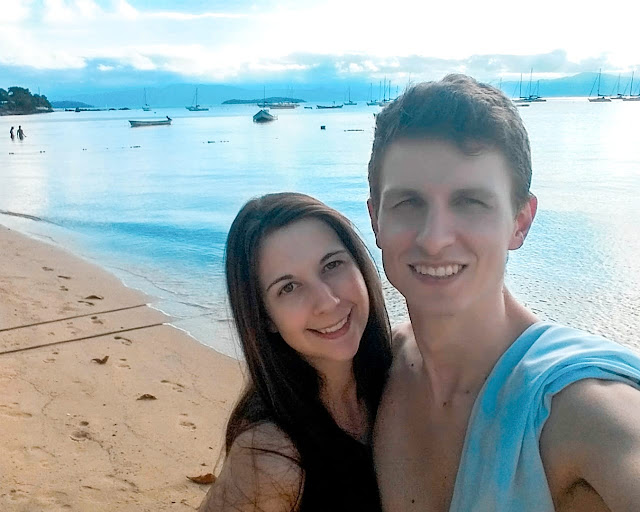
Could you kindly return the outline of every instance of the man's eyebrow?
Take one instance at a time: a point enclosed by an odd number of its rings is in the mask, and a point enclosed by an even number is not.
[[[384,198],[392,198],[411,196],[415,196],[419,195],[417,191],[411,188],[391,188],[383,191],[382,196]]]
[[[268,285],[264,293],[268,292],[271,287],[280,282],[287,280],[293,279],[295,277],[291,274],[287,274],[281,276],[277,278]],[[319,262],[321,264],[325,262],[329,259],[336,255],[349,252],[345,249],[339,249],[337,250],[329,252],[322,257]]]
[[[493,198],[497,195],[494,192],[484,187],[479,186],[477,187],[468,187],[459,189],[455,191],[455,195],[466,195],[464,194],[479,195],[488,198]]]

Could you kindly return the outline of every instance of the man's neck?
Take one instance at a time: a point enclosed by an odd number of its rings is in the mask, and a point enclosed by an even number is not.
[[[457,315],[430,315],[411,305],[407,305],[417,346],[422,356],[424,369],[429,385],[430,390],[436,403],[450,403],[458,396],[475,397],[498,360],[523,331],[538,319],[533,314],[517,302],[506,289],[493,301],[483,301],[473,310]]]

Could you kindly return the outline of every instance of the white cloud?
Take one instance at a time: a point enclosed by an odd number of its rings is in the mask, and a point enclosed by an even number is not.
[[[101,64],[99,65],[98,66],[98,70],[104,72],[111,71],[115,69],[115,67],[113,66],[109,66]]]
[[[624,71],[640,63],[635,42],[634,18],[613,10],[578,9],[550,0],[538,0],[535,9],[526,10],[526,25],[520,22],[518,6],[505,0],[497,0],[489,4],[472,0],[461,0],[453,10],[451,3],[425,2],[421,0],[368,1],[320,0],[301,2],[278,0],[267,6],[255,4],[240,11],[189,12],[188,5],[179,11],[136,9],[134,0],[12,0],[0,22],[0,62],[46,69],[82,68],[89,59],[109,59],[108,67],[119,64],[143,71],[164,70],[198,78],[216,80],[240,76],[244,73],[279,73],[308,70],[320,63],[330,66],[342,75],[404,76],[429,67],[430,58],[443,68],[466,71],[484,68],[497,75],[517,74],[521,60],[492,59],[485,56],[523,56],[549,53],[560,48],[565,50],[556,68],[548,67],[546,73],[574,72],[580,62],[609,62],[611,67]],[[294,52],[308,60],[291,57]]]
[[[5,0],[0,0],[0,11],[2,14],[0,17],[0,26],[20,23],[26,20],[30,17],[32,0],[26,0],[15,2],[10,0],[6,0],[6,6],[5,4]]]

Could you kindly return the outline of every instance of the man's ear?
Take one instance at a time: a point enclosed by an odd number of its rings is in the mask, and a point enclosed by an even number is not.
[[[515,229],[509,245],[509,250],[515,250],[520,248],[523,244],[532,224],[536,214],[538,201],[536,196],[531,193],[529,199],[516,216],[515,223]]]
[[[367,201],[367,205],[371,223],[372,229],[374,233],[376,241],[376,245],[380,248],[378,240],[378,225],[377,212],[370,197]]]

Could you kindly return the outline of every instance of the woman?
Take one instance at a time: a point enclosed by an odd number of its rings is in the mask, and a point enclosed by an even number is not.
[[[344,216],[307,195],[281,192],[251,200],[242,208],[231,226],[226,247],[226,272],[229,300],[247,364],[249,383],[231,415],[226,432],[226,459],[220,475],[201,506],[200,511],[377,511],[380,507],[370,447],[371,429],[391,358],[390,333],[379,277],[365,245]]]

